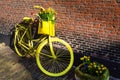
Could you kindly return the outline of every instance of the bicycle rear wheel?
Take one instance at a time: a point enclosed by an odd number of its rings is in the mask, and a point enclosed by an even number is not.
[[[72,49],[68,43],[61,39],[57,38],[51,38],[51,41],[53,46],[53,50],[57,58],[55,59],[52,57],[49,44],[48,40],[46,40],[39,45],[36,53],[36,58],[37,64],[40,70],[44,73],[49,76],[56,77],[64,75],[70,70],[73,64],[74,60],[73,50]]]
[[[19,44],[20,41],[22,41],[23,43],[26,43],[26,41],[28,41],[27,35],[23,33],[25,33],[25,28],[21,28],[19,27],[19,29],[16,29],[16,31],[15,31],[15,36],[14,36],[14,47],[17,54],[21,57],[25,57],[27,52],[27,49],[23,47],[22,45]],[[21,39],[22,36],[24,37]],[[24,35],[24,36],[23,36]]]

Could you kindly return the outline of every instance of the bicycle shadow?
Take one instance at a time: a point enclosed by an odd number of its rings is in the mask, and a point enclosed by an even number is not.
[[[22,64],[25,68],[25,70],[27,70],[32,78],[33,79],[30,78],[29,80],[74,80],[74,73],[74,69],[70,69],[72,70],[70,71],[65,75],[60,77],[50,77],[46,75],[42,72],[40,70],[37,65],[36,60],[37,59],[30,57],[32,58],[20,58],[18,59],[18,63]],[[11,31],[10,41],[9,45],[12,50],[14,51],[14,47],[12,46],[14,46],[13,42],[14,44],[13,40],[14,42],[14,29],[15,31],[14,27]],[[71,76],[72,74],[73,76]]]
[[[75,68],[71,69],[71,71],[69,71],[66,75],[58,77],[51,77],[46,75],[42,72],[40,70],[37,65],[36,60],[35,62],[35,58],[20,58],[19,61],[19,63],[23,65],[27,70],[27,72],[28,70],[32,78],[32,80],[75,80],[74,75],[74,69]],[[31,79],[30,78],[30,80],[31,80]]]
[[[39,79],[43,77],[41,76],[45,76],[38,68],[37,66],[34,58],[20,58],[19,61],[19,63],[23,65],[26,69],[28,71],[29,71],[30,74],[32,78],[32,80],[41,80]],[[44,80],[44,79],[43,78],[43,80]]]

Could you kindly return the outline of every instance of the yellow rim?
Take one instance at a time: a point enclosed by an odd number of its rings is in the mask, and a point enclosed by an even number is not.
[[[42,49],[48,42],[48,40],[46,40],[39,45],[37,50],[36,53],[36,58],[37,64],[41,71],[47,75],[49,76],[56,77],[64,75],[70,70],[73,64],[74,60],[74,56],[73,51],[71,47],[68,43],[61,39],[57,38],[51,38],[51,42],[55,42],[56,41],[62,43],[64,46],[65,44],[65,46],[68,50],[70,54],[70,61],[68,65],[65,70],[64,70],[61,72],[57,73],[53,73],[46,70],[45,69],[41,64],[40,57],[39,57],[41,53],[40,53]]]

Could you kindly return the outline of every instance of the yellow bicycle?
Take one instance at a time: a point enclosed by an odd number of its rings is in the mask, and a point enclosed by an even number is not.
[[[54,22],[55,18],[54,12],[50,7],[48,10],[45,10],[43,7],[37,6],[34,7],[40,10],[40,12],[36,14],[38,15],[37,19],[33,19],[28,17],[24,17],[22,22],[17,24],[16,24],[15,28],[14,43],[14,47],[16,52],[20,57],[24,57],[28,55],[33,56],[36,58],[36,61],[39,68],[43,73],[49,76],[56,77],[64,75],[70,70],[73,64],[74,60],[74,56],[73,51],[71,47],[68,43],[63,40],[56,37],[55,36]],[[35,33],[33,27],[37,26],[37,37],[35,37]],[[53,19],[50,19],[51,18]]]

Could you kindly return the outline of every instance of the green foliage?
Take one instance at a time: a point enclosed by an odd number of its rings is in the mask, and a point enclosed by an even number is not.
[[[83,56],[85,57],[81,57],[80,60],[84,63],[82,63],[78,66],[77,66],[75,70],[76,78],[78,80],[109,80],[109,69],[108,71],[107,67],[104,66],[104,65],[97,62],[94,62],[90,60],[90,56]]]
[[[82,60],[83,64],[83,65],[80,69],[81,71],[89,74],[95,76],[100,76],[104,74],[104,73],[107,69],[104,65],[96,62],[93,62],[91,61],[89,56],[85,56],[79,59]]]
[[[40,18],[45,21],[53,21],[54,23],[55,19],[55,14],[56,14],[55,10],[51,9],[53,8],[49,8],[46,10],[44,10],[39,13]]]

